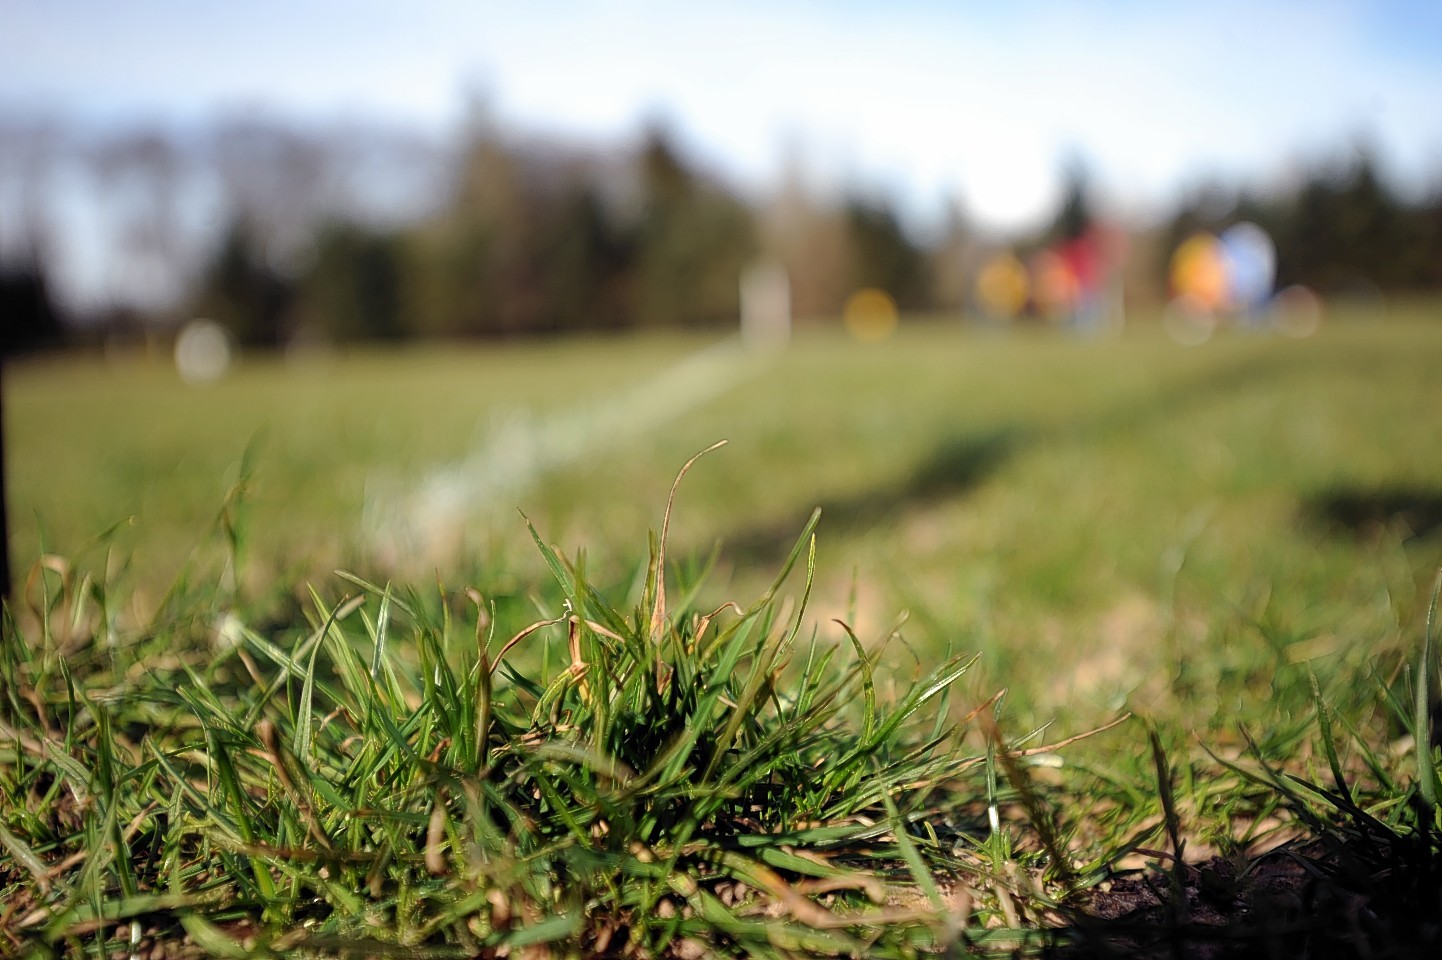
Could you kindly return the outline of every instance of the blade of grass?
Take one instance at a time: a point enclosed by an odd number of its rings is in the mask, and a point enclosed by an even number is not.
[[[1309,669],[1308,674],[1317,714],[1319,731],[1324,751],[1337,792],[1350,800],[1351,796],[1335,745],[1331,719],[1332,710],[1322,694],[1315,671]]]
[[[1442,594],[1442,570],[1440,570],[1434,582],[1425,623],[1422,648],[1417,662],[1413,733],[1417,751],[1418,779],[1421,798],[1426,805],[1429,816],[1437,808],[1439,792],[1438,774],[1432,739],[1433,686],[1435,682],[1434,646],[1434,628],[1439,599]]]
[[[652,643],[658,644],[665,630],[666,618],[665,571],[665,552],[671,515],[678,489],[687,472],[703,456],[725,445],[727,441],[723,439],[714,443],[691,457],[681,468],[673,482],[664,511],[661,532],[654,552],[653,569],[648,578],[651,585],[649,636]]]
[[[914,881],[939,916],[946,912],[945,902],[932,874],[925,864],[915,843],[908,833],[905,822],[892,798],[890,786],[883,784],[880,794],[899,851]]]

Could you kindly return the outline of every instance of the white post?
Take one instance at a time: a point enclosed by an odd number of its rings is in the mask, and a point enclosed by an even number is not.
[[[741,314],[740,331],[744,345],[753,348],[766,348],[784,346],[789,339],[791,327],[791,308],[789,278],[783,266],[775,260],[763,260],[749,266],[740,277],[740,292]]]

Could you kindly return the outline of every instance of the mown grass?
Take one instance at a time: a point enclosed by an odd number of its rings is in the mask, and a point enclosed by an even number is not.
[[[47,361],[7,370],[6,424],[22,583],[5,623],[0,852],[7,942],[36,955],[190,949],[261,955],[584,952],[805,954],[1073,948],[1124,954],[1200,942],[1245,952],[1289,935],[1384,954],[1435,941],[1436,875],[1435,755],[1425,714],[1438,670],[1426,590],[1441,558],[1436,362],[1442,326],[1398,315],[1340,321],[1305,343],[1235,335],[1187,352],[1143,331],[1114,342],[983,336],[924,324],[873,350],[817,334],[677,417],[592,447],[460,517],[450,559],[374,557],[366,494],[466,459],[518,405],[565,419],[692,353],[697,343],[670,340],[339,361],[328,369],[255,364],[206,392],[182,388],[153,367]],[[668,534],[670,566],[636,545],[673,466],[721,434],[733,442],[690,474]],[[553,541],[586,548],[567,559],[535,542],[516,505]],[[819,503],[818,550],[795,538]],[[140,521],[94,540],[95,531],[133,511]],[[806,572],[775,588],[776,573],[806,557]],[[1142,718],[1069,742],[1132,711]],[[709,740],[735,723],[730,752]],[[666,617],[654,616],[667,568]]]
[[[1436,590],[1412,662],[1323,680],[1307,670],[1308,711],[1259,729],[1236,726],[1245,751],[1214,743],[1193,750],[1180,726],[1128,723],[1046,745],[1035,730],[1008,737],[1004,693],[973,703],[956,693],[978,656],[964,650],[937,660],[889,696],[878,689],[878,666],[895,634],[868,645],[843,623],[844,644],[822,641],[807,605],[817,565],[813,515],[771,585],[753,605],[700,606],[703,583],[665,560],[669,505],[642,576],[620,604],[530,529],[553,584],[533,597],[542,619],[503,632],[509,614],[475,588],[415,591],[341,574],[339,598],[312,591],[305,622],[251,624],[231,585],[181,585],[148,625],[126,626],[110,583],[53,561],[33,578],[34,607],[6,606],[0,650],[0,939],[17,956],[871,956],[1058,951],[1074,955],[1160,956],[1218,949],[1314,956],[1415,955],[1442,940],[1442,828],[1433,727],[1437,675]],[[1112,739],[1111,762],[1070,758],[1077,739]],[[1341,681],[1371,691],[1338,703],[1324,691]]]
[[[221,591],[191,595],[138,633],[112,633],[111,594],[95,580],[74,591],[73,571],[55,568],[40,576],[41,608],[6,618],[0,661],[7,695],[0,711],[1,936],[21,956],[511,955],[913,955],[918,949],[1027,940],[994,859],[1023,863],[1000,830],[967,832],[954,819],[1010,796],[998,782],[995,739],[983,754],[967,751],[946,703],[976,655],[950,655],[894,701],[878,697],[873,668],[882,651],[820,643],[805,609],[815,567],[814,516],[770,588],[750,607],[697,608],[698,583],[666,581],[664,522],[634,607],[621,611],[537,535],[534,541],[560,592],[551,614],[498,641],[497,611],[472,587],[457,618],[455,596],[398,591],[346,576],[355,593],[332,604],[314,593],[307,626],[264,633],[242,620]],[[956,889],[993,892],[992,905],[948,910]],[[803,559],[806,572],[795,604],[778,602],[787,574]],[[963,929],[999,909],[1013,918],[1009,932]]]
[[[302,586],[344,566],[373,578],[430,579],[438,568],[520,602],[545,573],[515,512],[519,506],[558,542],[585,546],[594,577],[620,583],[635,569],[634,543],[676,464],[721,436],[732,444],[689,482],[690,504],[671,530],[675,556],[702,559],[721,545],[711,599],[759,593],[814,507],[823,507],[814,606],[827,618],[850,616],[861,635],[881,635],[902,610],[913,616],[907,639],[924,660],[949,643],[984,652],[988,676],[1037,722],[1057,717],[1085,727],[1130,705],[1214,726],[1266,699],[1276,667],[1322,657],[1354,669],[1376,654],[1396,656],[1420,621],[1427,579],[1442,560],[1442,446],[1434,441],[1442,331],[1425,304],[1381,314],[1340,312],[1309,341],[1232,333],[1196,349],[1180,349],[1143,321],[1120,340],[1084,341],[1032,330],[999,336],[942,323],[906,325],[886,344],[863,346],[821,331],[805,334],[779,359],[746,367],[719,393],[694,406],[661,398],[677,415],[589,446],[577,458],[532,473],[528,483],[473,497],[441,522],[440,550],[384,550],[374,537],[375,506],[404,502],[439,471],[479,472],[475,452],[525,426],[581,419],[707,346],[700,339],[662,338],[350,356],[308,366],[258,359],[210,389],[188,389],[161,362],[114,365],[81,358],[10,367],[5,400],[14,547],[18,565],[44,551],[96,565],[111,544],[136,620],[148,618],[209,527],[245,450],[254,449],[241,589],[287,611],[306,600]],[[129,518],[106,547],[88,547],[97,533]],[[203,571],[226,561],[213,551],[192,561]]]

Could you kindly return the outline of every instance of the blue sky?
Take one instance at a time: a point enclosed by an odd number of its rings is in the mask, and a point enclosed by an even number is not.
[[[1334,155],[1358,136],[1374,146],[1402,185],[1420,190],[1442,170],[1442,2],[1280,2],[1132,3],[756,2],[382,2],[374,0],[221,3],[0,0],[0,108],[65,112],[96,121],[191,118],[221,106],[260,106],[298,116],[373,115],[442,130],[457,122],[468,96],[480,95],[506,126],[604,143],[626,141],[649,117],[664,116],[696,154],[744,188],[765,191],[789,165],[819,184],[859,183],[887,188],[918,208],[954,197],[974,220],[1001,228],[1024,226],[1044,216],[1056,201],[1059,170],[1068,157],[1082,157],[1118,204],[1142,210],[1207,176],[1275,183],[1318,155]]]

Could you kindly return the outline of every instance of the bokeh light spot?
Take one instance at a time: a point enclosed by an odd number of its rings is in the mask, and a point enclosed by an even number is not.
[[[1038,308],[1044,316],[1053,321],[1064,321],[1072,312],[1078,301],[1080,293],[1080,284],[1072,267],[1063,256],[1053,250],[1043,250],[1034,256],[1031,263],[1034,288],[1034,297]]]
[[[1170,301],[1163,314],[1163,327],[1172,340],[1183,346],[1196,346],[1204,343],[1211,338],[1217,324],[1216,316],[1210,304],[1200,297],[1190,294],[1183,294]]]
[[[1277,330],[1287,336],[1300,339],[1313,335],[1319,327],[1322,313],[1322,300],[1310,288],[1300,285],[1292,285],[1280,291],[1274,299],[1272,304],[1273,322]]]
[[[1228,303],[1229,289],[1227,262],[1221,242],[1211,233],[1201,232],[1193,235],[1178,247],[1171,260],[1170,280],[1173,293],[1180,298],[1188,298],[1204,306],[1210,313],[1222,308]]]
[[[1276,272],[1276,249],[1269,235],[1258,225],[1248,222],[1239,222],[1227,228],[1220,237],[1228,284],[1228,299],[1232,307],[1250,312],[1263,306],[1271,295]]]
[[[227,374],[232,362],[234,351],[231,336],[226,329],[214,321],[206,319],[195,319],[186,325],[178,335],[175,344],[175,363],[180,376],[187,383],[195,385],[217,381]]]
[[[871,343],[883,341],[893,333],[898,321],[898,311],[894,299],[880,288],[868,287],[857,291],[848,299],[844,311],[844,324],[854,339],[864,343]]]
[[[976,278],[975,291],[977,302],[986,314],[995,319],[1010,320],[1019,315],[1026,306],[1030,293],[1030,285],[1026,268],[1010,251],[993,256],[983,267]]]

